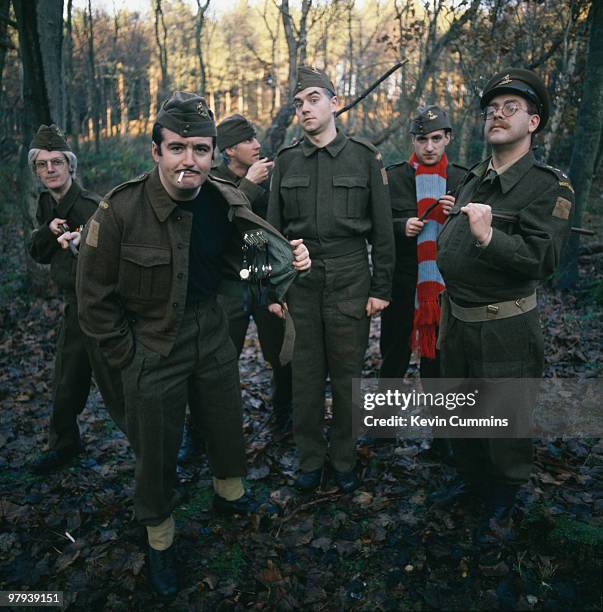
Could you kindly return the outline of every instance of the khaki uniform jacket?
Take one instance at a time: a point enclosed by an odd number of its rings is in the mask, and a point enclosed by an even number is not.
[[[354,138],[349,138],[338,130],[336,138],[326,146],[320,149],[306,139],[282,148],[277,155],[272,177],[267,220],[291,239],[303,238],[312,258],[325,258],[337,257],[356,252],[365,246],[367,239],[372,245],[371,256],[373,267],[369,296],[386,300],[390,299],[395,255],[390,202],[386,176],[379,152],[370,143]]]
[[[164,356],[171,353],[185,309],[187,290],[192,214],[180,209],[164,190],[156,169],[116,188],[104,198],[84,231],[79,259],[77,282],[80,321],[83,331],[98,340],[111,365],[121,368],[132,359],[135,349],[135,338],[148,348]],[[229,205],[229,218],[235,222],[239,231],[262,228],[284,240],[277,231],[251,211],[247,200],[233,184],[209,176],[207,182]],[[241,262],[241,239],[236,235],[225,256],[228,266],[238,272]]]
[[[456,202],[438,240],[437,264],[446,283],[448,293],[453,300],[461,304],[478,304],[520,299],[532,294],[538,283],[553,273],[559,264],[563,243],[569,232],[574,196],[568,177],[560,171],[537,161],[531,151],[491,182],[485,178],[490,158],[471,168],[456,194]],[[478,202],[490,205],[493,211],[518,216],[518,223],[493,219],[492,239],[486,248],[480,248],[471,233],[466,215],[460,213],[460,208],[470,202]]]
[[[29,253],[36,262],[43,264],[50,264],[51,277],[57,284],[62,293],[70,297],[75,297],[75,287],[77,260],[69,250],[62,249],[57,241],[57,236],[53,234],[49,228],[49,223],[55,218],[67,219],[67,224],[72,230],[79,226],[84,226],[90,217],[94,214],[101,199],[98,195],[85,190],[74,180],[70,188],[61,201],[57,203],[48,191],[44,191],[39,195],[36,217],[39,228],[33,232],[29,244]]]
[[[417,261],[417,237],[410,238],[405,235],[406,222],[413,217],[417,217],[417,203],[415,173],[414,168],[406,161],[387,167],[387,173],[390,193],[396,250],[396,260],[393,285],[394,290],[404,284],[416,284],[418,266]],[[447,193],[453,191],[465,176],[467,169],[459,165],[449,162],[447,166]]]
[[[211,170],[211,175],[218,178],[229,181],[236,185],[241,192],[245,194],[251,205],[253,212],[265,219],[267,215],[269,184],[268,180],[262,184],[257,184],[244,177],[240,177],[230,170],[228,166],[224,164]]]

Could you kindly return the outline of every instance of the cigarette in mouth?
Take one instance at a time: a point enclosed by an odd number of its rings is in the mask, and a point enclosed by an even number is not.
[[[181,171],[177,180],[178,185],[182,181],[185,171]]]

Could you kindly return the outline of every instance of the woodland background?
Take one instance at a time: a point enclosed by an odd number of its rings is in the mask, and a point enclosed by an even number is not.
[[[342,106],[351,102],[399,60],[409,61],[339,120],[345,130],[376,143],[388,164],[409,156],[408,124],[418,104],[437,103],[447,108],[455,131],[448,157],[469,166],[486,155],[478,102],[480,90],[493,73],[508,66],[532,68],[542,76],[552,97],[551,122],[536,142],[538,157],[569,172],[576,191],[575,225],[595,229],[595,237],[571,235],[560,273],[545,283],[539,295],[545,340],[545,377],[601,377],[603,291],[602,156],[603,94],[603,2],[584,0],[426,0],[422,2],[364,0],[254,0],[224,3],[217,0],[154,0],[110,3],[85,0],[0,0],[0,436],[0,589],[64,590],[70,609],[147,610],[156,608],[144,577],[144,536],[132,518],[133,457],[124,438],[111,423],[96,392],[80,420],[88,450],[76,466],[47,478],[31,476],[24,467],[46,444],[54,353],[61,306],[49,282],[47,269],[33,263],[24,249],[34,224],[36,186],[26,165],[27,148],[39,123],[62,125],[78,155],[82,184],[99,194],[151,167],[150,132],[159,103],[175,88],[204,93],[219,119],[239,111],[257,124],[265,155],[273,156],[280,145],[299,135],[290,99],[297,66],[307,62],[327,71],[337,86]],[[183,502],[177,513],[184,588],[173,608],[190,610],[287,609],[585,609],[600,610],[603,549],[603,447],[597,439],[538,441],[535,474],[522,494],[528,513],[517,537],[484,547],[471,540],[481,509],[429,506],[429,494],[452,480],[454,472],[431,455],[428,442],[409,440],[376,448],[364,443],[358,449],[364,486],[351,498],[339,496],[329,479],[315,498],[301,498],[290,488],[297,467],[291,438],[277,438],[270,428],[269,371],[260,359],[256,335],[251,332],[240,363],[250,470],[248,482],[264,505],[261,513],[245,521],[221,520],[210,513],[211,475],[204,461],[181,471]],[[375,377],[379,366],[377,320],[372,327],[364,374]]]

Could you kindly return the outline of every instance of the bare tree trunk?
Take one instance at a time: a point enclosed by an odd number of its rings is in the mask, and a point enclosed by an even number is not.
[[[425,56],[420,73],[417,78],[415,87],[411,95],[411,99],[412,103],[405,105],[407,109],[415,106],[422,94],[429,77],[434,71],[437,65],[438,60],[443,50],[459,35],[460,31],[467,22],[475,16],[480,5],[480,0],[472,0],[470,5],[462,14],[459,18],[454,20],[447,31],[434,41],[430,51]],[[406,113],[401,112],[399,117],[395,120],[372,139],[373,144],[377,145],[382,143],[404,126],[408,118]]]
[[[574,76],[577,55],[580,44],[578,40],[573,40],[573,47],[569,50],[570,40],[570,34],[573,23],[573,16],[571,8],[569,8],[567,22],[564,29],[563,40],[563,48],[561,64],[559,72],[558,81],[554,97],[556,101],[547,127],[547,131],[544,138],[542,161],[548,161],[552,149],[557,135],[557,132],[565,112],[569,97],[571,80]]]
[[[580,226],[582,213],[587,203],[590,192],[596,159],[600,144],[603,126],[603,4],[598,0],[593,0],[590,11],[591,26],[586,67],[582,93],[582,98],[578,112],[576,128],[574,134],[574,143],[569,173],[575,190],[575,203],[573,221],[574,226]],[[571,233],[562,259],[559,286],[563,288],[574,287],[578,279],[578,264],[579,234]]]
[[[19,44],[23,73],[22,87],[23,103],[22,143],[20,151],[18,187],[21,218],[24,237],[29,235],[34,226],[37,189],[27,163],[28,149],[35,129],[41,124],[57,123],[64,126],[64,103],[61,89],[62,79],[62,24],[63,0],[42,1],[13,0],[19,38]],[[32,289],[37,293],[46,294],[50,292],[49,276],[47,268],[38,265],[27,256],[28,270]],[[52,78],[57,79],[55,86],[49,87],[53,82]]]
[[[305,64],[307,45],[307,24],[308,14],[312,5],[312,0],[302,0],[301,14],[299,28],[296,27],[290,12],[289,0],[282,0],[279,9],[281,13],[288,50],[289,65],[286,96],[281,103],[281,107],[274,118],[271,125],[267,131],[265,141],[263,145],[268,156],[274,156],[284,141],[286,133],[295,113],[293,106],[293,93],[296,83],[298,66]]]
[[[67,100],[67,116],[66,131],[71,137],[72,143],[72,147],[77,156],[79,152],[79,144],[80,122],[78,107],[75,94],[75,78],[73,64],[73,29],[72,16],[73,0],[68,0],[67,9],[67,19],[66,26],[67,34],[65,42],[66,53],[65,54],[65,67],[66,83],[65,92]]]
[[[167,45],[167,30],[162,9],[161,0],[156,0],[155,5],[155,35],[161,72],[161,82],[159,83],[157,97],[157,109],[159,109],[163,101],[168,97],[170,88],[168,70]]]
[[[93,18],[91,4],[91,0],[88,0],[87,36],[88,40],[88,54],[89,80],[90,110],[90,114],[93,124],[95,146],[95,150],[98,154],[100,148],[100,93],[96,75],[94,43]]]
[[[7,30],[9,25],[16,27],[16,23],[11,23],[9,15],[10,0],[0,0],[0,109],[1,107],[2,85],[2,78],[4,69],[6,53],[7,49],[11,47],[9,39],[7,34]]]
[[[210,0],[206,0],[204,4],[202,4],[201,0],[197,0],[198,12],[197,12],[195,32],[195,39],[196,51],[199,67],[199,94],[205,97],[206,95],[206,77],[205,64],[202,49],[202,43],[201,41],[205,17],[206,12],[210,4]]]

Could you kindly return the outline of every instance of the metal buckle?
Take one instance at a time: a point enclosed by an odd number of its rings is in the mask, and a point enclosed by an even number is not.
[[[495,305],[487,305],[486,309],[487,309],[488,314],[497,315],[499,310],[499,307]]]

